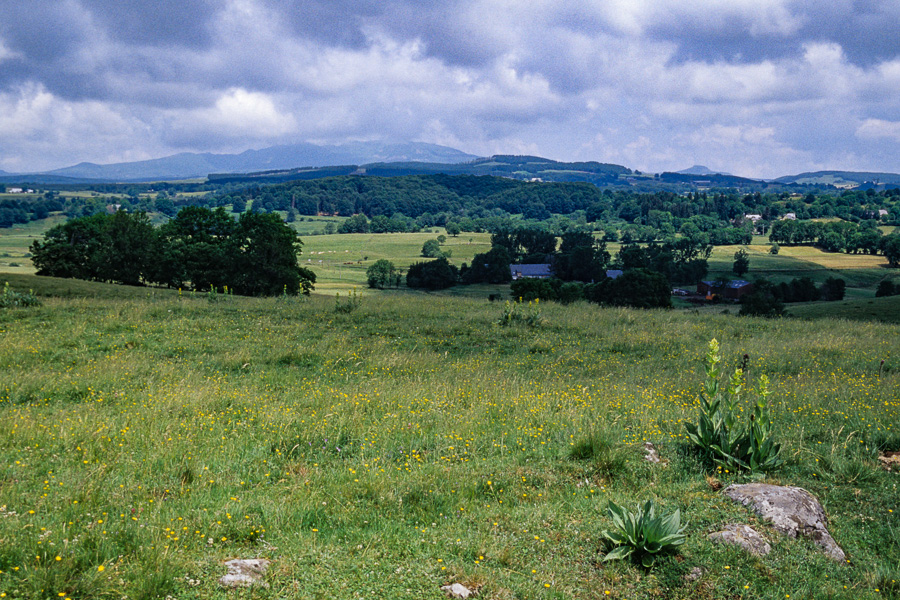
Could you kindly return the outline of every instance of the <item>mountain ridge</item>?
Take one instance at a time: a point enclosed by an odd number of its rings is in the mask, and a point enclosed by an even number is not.
[[[454,164],[470,161],[479,157],[449,147],[418,142],[402,143],[364,142],[351,142],[346,144],[329,146],[306,143],[288,144],[248,150],[235,154],[193,153],[187,152],[141,161],[105,164],[82,162],[72,166],[28,175],[38,175],[127,182],[187,179],[205,177],[211,173],[234,173],[351,164],[362,164],[388,162],[438,162]]]

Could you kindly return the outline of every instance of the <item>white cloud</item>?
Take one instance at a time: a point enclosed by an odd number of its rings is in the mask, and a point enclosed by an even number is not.
[[[860,4],[847,0],[819,4],[808,0],[607,0],[534,0],[525,8],[514,0],[454,0],[429,5],[402,0],[246,0],[188,2],[177,14],[185,29],[199,32],[195,39],[140,29],[151,9],[137,1],[118,3],[121,19],[102,13],[114,0],[35,0],[35,7],[15,13],[49,25],[41,30],[41,44],[0,21],[0,165],[29,169],[181,151],[230,151],[300,140],[336,143],[352,139],[415,140],[449,144],[478,154],[524,152],[562,159],[605,160],[644,170],[678,169],[700,161],[728,171],[770,175],[846,159],[879,170],[900,170],[900,157],[885,148],[897,138],[895,118],[900,112],[900,53],[891,41],[898,3],[886,0]]]
[[[124,149],[136,147],[135,140],[144,138],[146,131],[139,122],[103,103],[95,101],[72,102],[59,99],[41,86],[31,85],[10,93],[0,93],[0,136],[4,141],[4,146],[16,149],[15,153],[0,153],[0,164],[5,171],[28,171],[53,168],[83,161],[108,162],[124,160]],[[72,150],[78,148],[78,155]]]
[[[871,118],[873,119],[867,119],[856,129],[856,136],[864,140],[887,139],[900,143],[900,122]]]
[[[18,55],[12,51],[7,47],[2,38],[0,38],[0,63],[8,59],[14,58]]]
[[[640,35],[650,28],[690,20],[698,27],[720,29],[737,21],[754,35],[767,34],[790,35],[800,27],[802,20],[789,9],[789,2],[782,0],[732,0],[725,2],[718,0],[696,0],[686,3],[681,0],[609,0],[598,7],[606,20],[623,32],[632,35]]]

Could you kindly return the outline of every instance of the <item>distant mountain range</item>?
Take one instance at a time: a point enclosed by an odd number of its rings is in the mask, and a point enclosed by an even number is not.
[[[676,172],[665,172],[657,175],[642,173],[620,165],[593,162],[561,162],[534,156],[496,156],[482,158],[445,146],[423,143],[352,142],[340,145],[292,144],[245,151],[238,154],[182,153],[152,160],[107,164],[84,163],[41,173],[16,174],[0,171],[0,183],[56,184],[127,183],[209,178],[213,182],[241,181],[276,182],[354,174],[359,175],[382,176],[450,174],[491,175],[526,180],[566,182],[583,181],[601,186],[617,185],[650,191],[661,188],[682,191],[706,187],[760,190],[773,184],[831,186],[839,188],[900,187],[900,174],[844,171],[819,171],[781,177],[767,181],[736,176],[698,165]]]
[[[347,175],[362,175],[384,177],[415,175],[465,175],[506,177],[526,181],[567,182],[589,182],[597,185],[624,184],[624,178],[633,174],[632,170],[620,165],[593,162],[567,163],[531,156],[497,155],[487,158],[479,158],[464,163],[404,162],[384,162],[364,164],[359,166],[335,166],[266,171],[257,173],[221,173],[208,175],[210,183],[244,182],[271,183]]]
[[[258,150],[248,150],[239,154],[183,153],[157,159],[103,165],[85,162],[73,166],[35,174],[28,174],[29,181],[42,182],[49,178],[117,182],[132,182],[187,179],[205,177],[211,173],[242,173],[303,167],[321,167],[331,165],[355,165],[385,162],[426,162],[455,164],[470,161],[478,157],[448,147],[423,143],[406,143],[354,142],[342,145],[328,146],[305,143],[275,146]]]

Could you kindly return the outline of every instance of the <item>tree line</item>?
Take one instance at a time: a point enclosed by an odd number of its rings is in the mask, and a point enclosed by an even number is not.
[[[186,207],[162,226],[154,227],[146,213],[127,213],[122,211],[72,219],[51,229],[30,247],[38,276],[42,275],[136,285],[152,284],[197,290],[229,290],[236,294],[257,296],[308,293],[313,289],[315,273],[298,265],[302,243],[278,215],[247,212],[235,219],[221,208]]]
[[[897,266],[900,261],[900,235],[895,233],[885,236],[876,226],[875,221],[867,220],[860,224],[844,221],[823,222],[795,220],[783,220],[772,224],[769,240],[776,244],[805,245],[812,245],[829,252],[837,252],[858,253],[874,255],[880,253],[884,254],[892,266]]]
[[[492,283],[496,285],[512,281],[511,264],[548,264],[552,276],[548,278],[521,278],[511,283],[511,294],[514,299],[527,301],[537,299],[570,302],[583,299],[606,305],[645,307],[670,307],[672,285],[694,283],[706,275],[711,247],[684,238],[671,243],[653,244],[642,247],[634,243],[623,245],[614,259],[608,253],[605,240],[587,231],[570,231],[558,237],[544,230],[522,227],[497,231],[492,234],[490,251],[475,255],[471,264],[457,268],[444,257],[412,264],[405,277],[408,287],[435,290],[461,284]],[[399,275],[390,261],[380,261],[378,266],[373,265],[368,272],[370,286],[382,288],[399,285]],[[607,269],[622,270],[614,277],[607,276]]]

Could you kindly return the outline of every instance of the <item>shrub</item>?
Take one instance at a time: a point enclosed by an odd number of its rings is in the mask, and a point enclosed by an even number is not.
[[[839,301],[844,299],[846,288],[846,281],[840,278],[829,277],[820,288],[820,296],[823,300],[830,301]]]
[[[521,278],[514,281],[510,284],[510,294],[514,301],[525,302],[540,300],[558,300],[558,294],[557,289],[549,279],[529,278]]]
[[[900,285],[895,285],[889,280],[882,280],[879,284],[876,291],[875,296],[878,297],[884,297],[896,295],[900,294]]]
[[[366,270],[367,282],[370,288],[384,289],[388,287],[399,287],[401,279],[401,275],[399,271],[391,261],[384,259],[380,259],[372,265]]]
[[[686,527],[680,524],[680,510],[665,516],[656,516],[657,508],[653,500],[649,500],[633,513],[609,500],[606,512],[615,525],[615,531],[604,530],[601,535],[604,540],[614,548],[605,555],[603,562],[630,557],[646,568],[651,567],[659,555],[673,550],[685,542],[686,537],[683,533]]]
[[[422,288],[432,290],[444,289],[455,285],[458,281],[458,269],[445,258],[439,258],[429,262],[412,264],[407,273],[407,286],[414,288]]]
[[[771,471],[779,467],[784,461],[779,457],[780,444],[774,443],[766,398],[771,394],[768,389],[768,378],[764,375],[760,377],[757,392],[759,398],[754,405],[747,425],[738,422],[738,414],[743,412],[741,405],[741,395],[744,385],[744,371],[736,368],[724,393],[720,390],[718,365],[720,361],[718,341],[714,339],[710,341],[706,362],[707,377],[704,390],[700,397],[701,407],[698,424],[686,423],[687,434],[690,441],[703,452],[705,457],[718,466],[732,470],[748,470],[754,473]]]
[[[436,239],[428,239],[423,245],[421,253],[422,256],[428,258],[439,258],[445,256],[443,251],[441,250],[439,241]]]

